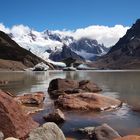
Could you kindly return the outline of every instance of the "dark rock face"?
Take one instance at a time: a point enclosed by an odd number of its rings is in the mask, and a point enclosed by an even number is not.
[[[59,96],[59,97],[55,102],[55,106],[62,109],[67,110],[80,110],[78,111],[83,110],[100,111],[111,110],[121,106],[122,103],[119,100],[108,97],[94,93],[79,93],[75,94],[66,94]]]
[[[140,41],[139,43],[140,36],[140,19],[138,19],[134,25],[133,23],[133,25],[121,39],[117,42],[115,46],[113,46],[109,52],[110,53],[111,53],[119,49],[122,49],[122,52],[124,52],[129,55],[130,54],[131,56],[131,52],[134,48],[134,50],[138,48],[136,47],[139,47],[138,43],[139,45]],[[135,56],[135,51],[134,54]],[[140,57],[140,54],[139,55]]]
[[[74,59],[82,61],[89,60],[93,60],[97,57],[107,53],[109,49],[107,48],[103,45],[97,44],[99,43],[95,40],[90,39],[86,38],[81,38],[83,39],[76,40],[74,41],[73,39],[73,42],[67,46],[68,45],[64,45],[61,52],[60,50],[55,52],[54,52],[50,54],[49,58],[55,61],[62,61],[62,60],[70,57]],[[85,55],[85,53],[89,53],[91,55],[90,57]],[[83,53],[79,54],[81,53],[79,52],[85,52]]]
[[[32,118],[28,116],[23,113],[21,108],[19,104],[15,101],[14,100],[13,98],[2,91],[0,91],[0,132],[1,130],[4,134],[5,138],[10,137],[23,138],[27,136],[27,135],[30,131],[38,126],[38,124],[32,120]]]
[[[65,92],[65,91],[78,88],[79,84],[78,82],[74,80],[60,79],[55,79],[51,81],[49,85],[48,91],[50,96],[53,98],[57,98],[59,96],[66,93]]]
[[[100,67],[110,68],[117,69],[139,69],[140,67],[140,19],[138,19],[134,25],[133,23],[133,25],[127,32],[110,50],[107,55],[103,56],[102,58],[97,61],[97,65]]]
[[[67,58],[71,58],[82,61],[85,61],[85,59],[77,54],[73,51],[72,52],[71,48],[65,45],[64,45],[62,49],[62,51],[57,51],[53,53],[50,54],[49,58],[54,61],[62,61]]]
[[[53,122],[58,123],[56,124],[63,123],[65,121],[65,117],[63,113],[60,109],[55,109],[52,113],[48,114],[43,117],[47,122]]]
[[[118,133],[117,131],[116,131],[106,124],[104,124],[95,128],[95,133],[94,131],[95,135],[95,139],[98,140],[114,140],[116,138],[120,138],[121,137]]]
[[[57,90],[68,90],[74,88],[78,88],[79,85],[78,81],[72,80],[63,79],[57,78],[59,79],[55,79],[50,82],[49,86],[48,91]]]
[[[33,54],[29,51],[26,50],[22,48],[14,41],[6,34],[4,32],[0,31],[0,59],[9,60],[16,61],[20,62],[27,67],[32,67],[37,64],[41,62],[45,62],[42,59]],[[51,68],[52,66],[47,63]]]
[[[103,45],[98,44],[97,40],[95,40],[87,38],[82,38],[77,41],[74,41],[74,42],[70,44],[70,48],[75,51],[84,51],[91,54],[91,53],[94,54],[90,59],[94,59],[94,57],[96,58],[98,56],[102,55],[102,53],[104,54],[108,52],[109,49],[107,48]]]

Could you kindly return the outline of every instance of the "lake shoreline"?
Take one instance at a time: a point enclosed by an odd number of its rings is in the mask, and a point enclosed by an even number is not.
[[[7,85],[0,86],[1,88],[10,92],[21,94],[28,92],[42,91],[46,93],[45,107],[51,107],[42,111],[37,113],[33,118],[42,124],[45,121],[39,118],[49,112],[52,107],[52,102],[49,98],[47,91],[49,84],[51,80],[56,78],[71,79],[77,80],[79,81],[85,79],[89,79],[97,83],[103,90],[100,94],[122,100],[127,103],[131,106],[135,105],[139,107],[138,101],[139,97],[139,84],[140,75],[139,71],[103,71],[78,71],[70,72],[56,71],[50,70],[52,71],[40,72],[4,72],[0,72],[1,80],[10,81]],[[60,126],[64,133],[67,137],[74,136],[78,138],[80,135],[73,131],[74,128],[81,128],[89,126],[98,126],[104,123],[106,123],[116,130],[123,136],[130,134],[140,134],[139,127],[139,112],[132,111],[130,107],[126,105],[122,105],[124,106],[120,109],[112,112],[103,112],[95,114],[96,113],[86,112],[86,113],[71,111],[64,111],[64,114],[69,118],[64,124]],[[116,123],[114,123],[117,122],[117,126]]]

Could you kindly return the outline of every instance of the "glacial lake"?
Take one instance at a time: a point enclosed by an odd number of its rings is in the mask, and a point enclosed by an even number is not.
[[[80,139],[81,135],[74,132],[74,129],[83,127],[92,126],[97,126],[101,124],[106,123],[116,130],[122,135],[133,134],[140,134],[140,112],[136,112],[132,111],[131,107],[140,107],[140,71],[110,71],[112,70],[104,71],[105,70],[99,71],[79,71],[69,72],[57,71],[35,72],[0,72],[0,80],[9,81],[7,85],[0,86],[0,89],[6,90],[15,94],[20,94],[30,92],[42,91],[46,93],[46,97],[45,102],[46,109],[44,111],[40,112],[32,117],[41,124],[45,122],[41,117],[48,112],[53,108],[53,101],[49,97],[47,91],[49,83],[52,79],[59,78],[63,78],[79,80],[91,80],[98,84],[103,90],[101,94],[112,97],[116,98],[124,102],[123,106],[119,109],[113,111],[107,112],[96,113],[90,112],[78,112],[66,111],[64,112],[66,116],[67,121],[60,126],[66,136],[75,137]]]

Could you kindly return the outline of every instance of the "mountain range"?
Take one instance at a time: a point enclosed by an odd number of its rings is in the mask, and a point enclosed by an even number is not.
[[[56,64],[62,61],[66,58],[73,58],[79,60],[84,63],[89,63],[93,67],[101,69],[140,69],[140,19],[138,19],[135,24],[133,24],[131,28],[127,30],[126,34],[121,38],[119,40],[114,46],[109,49],[104,46],[103,44],[99,44],[96,40],[85,37],[78,39],[78,40],[73,37],[47,30],[43,32],[38,32],[30,29],[25,32],[21,34],[11,34],[13,33],[6,34],[0,30],[0,68],[17,69],[23,69],[28,67],[32,67],[40,62],[44,62],[52,68],[55,68],[49,63]]]
[[[81,38],[77,40],[72,36],[68,36],[61,33],[55,33],[57,32],[47,30],[43,32],[39,32],[29,29],[27,31],[22,34],[18,35],[10,33],[9,34],[10,37],[15,41],[22,47],[30,51],[39,57],[45,60],[49,60],[48,59],[55,61],[61,61],[61,60],[66,58],[67,54],[68,51],[72,52],[68,54],[69,58],[71,53],[73,58],[73,55],[78,57],[84,60],[95,60],[96,58],[105,54],[108,52],[108,48],[106,48],[102,43],[102,45],[97,42],[97,40],[95,40],[87,38]],[[67,51],[65,50],[68,49]]]

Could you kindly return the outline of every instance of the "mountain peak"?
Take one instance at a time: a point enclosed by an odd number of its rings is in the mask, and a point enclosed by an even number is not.
[[[139,24],[140,26],[140,19],[137,19],[135,24]]]
[[[100,59],[100,62],[105,65],[109,67],[110,68],[124,68],[122,69],[128,68],[126,69],[130,68],[131,69],[140,68],[140,19],[138,19],[127,32],[116,44],[112,47],[107,55]]]

